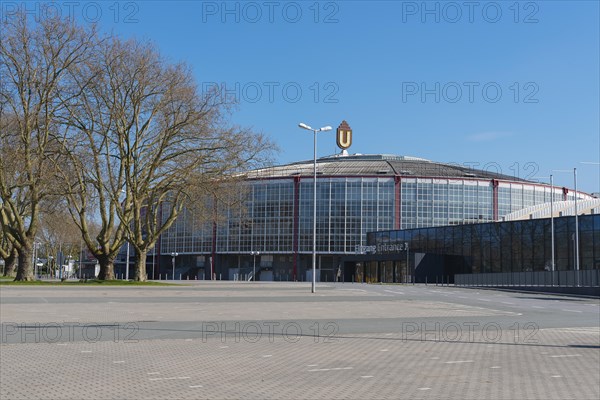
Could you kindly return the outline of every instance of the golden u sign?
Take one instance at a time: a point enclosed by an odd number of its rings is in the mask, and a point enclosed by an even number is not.
[[[337,145],[340,149],[345,150],[351,146],[352,142],[352,130],[346,121],[344,119],[337,129],[336,139]]]

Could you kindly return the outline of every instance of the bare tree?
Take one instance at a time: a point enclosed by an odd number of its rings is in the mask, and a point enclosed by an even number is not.
[[[0,225],[0,256],[4,261],[4,265],[3,276],[10,276],[14,273],[17,262],[18,256],[17,250],[9,239],[4,233],[4,229]]]
[[[227,125],[229,107],[216,92],[200,95],[188,68],[182,64],[169,64],[152,45],[132,40],[126,42],[112,36],[99,46],[94,60],[79,71],[81,77],[73,81],[85,85],[78,88],[81,95],[66,103],[68,111],[61,120],[64,126],[63,148],[71,162],[63,167],[64,176],[77,175],[65,191],[74,217],[88,246],[101,263],[100,279],[112,278],[113,262],[121,247],[127,239],[136,251],[135,280],[146,280],[146,253],[153,248],[157,239],[176,219],[186,202],[191,205],[194,200],[223,197],[225,183],[232,180],[235,173],[265,160],[274,146],[260,134]],[[98,245],[95,249],[86,228],[94,205],[103,227],[96,239]]]
[[[2,18],[0,29],[2,36],[0,42],[0,75],[2,79],[0,86],[0,120],[15,119],[16,130],[0,129],[1,157],[4,162],[0,166],[0,196],[2,203],[0,214],[5,232],[18,251],[19,259],[16,280],[33,280],[32,257],[33,245],[38,228],[38,216],[43,200],[54,194],[53,176],[54,154],[52,134],[55,128],[55,118],[62,108],[64,99],[69,97],[63,86],[63,79],[69,70],[81,63],[89,54],[88,49],[95,36],[94,29],[83,30],[70,21],[58,18],[47,18],[33,24],[23,12]]]
[[[82,243],[81,235],[80,231],[71,218],[65,206],[64,202],[53,202],[53,207],[49,207],[40,213],[40,226],[38,231],[37,240],[42,244],[43,254],[47,259],[49,267],[55,271],[55,266],[65,254],[73,255],[73,258],[79,260]],[[38,254],[42,254],[41,250]]]

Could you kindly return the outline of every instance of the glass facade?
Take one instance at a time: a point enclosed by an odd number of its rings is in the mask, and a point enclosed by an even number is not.
[[[401,194],[402,213],[401,224],[401,229],[410,229],[424,227],[454,225],[484,222],[493,220],[493,189],[491,181],[483,181],[456,179],[422,179],[402,178]]]
[[[464,237],[457,238],[439,233],[439,238],[426,237],[433,245],[442,242],[468,255],[474,271],[504,270],[518,268],[530,262],[538,268],[546,262],[546,256],[535,242],[537,233],[533,237],[514,231],[508,236],[503,232],[504,226],[491,228],[485,222],[499,221],[508,214],[536,204],[572,199],[572,191],[527,182],[478,176],[461,170],[457,171],[421,160],[393,161],[402,163],[402,170],[373,156],[360,161],[333,161],[320,163],[317,179],[316,239],[319,269],[334,271],[339,265],[341,256],[363,253],[367,242],[367,232],[396,230],[403,229],[419,244],[422,228],[464,226]],[[183,211],[177,220],[161,237],[157,251],[164,256],[177,251],[181,265],[201,268],[210,265],[227,275],[227,268],[242,268],[252,261],[248,255],[253,251],[260,251],[260,265],[270,264],[280,269],[282,276],[294,276],[310,267],[313,242],[313,183],[312,162],[291,165],[269,177],[272,170],[268,169],[242,183],[236,206],[229,208],[208,203],[200,212]],[[420,168],[432,174],[452,173],[459,176],[410,176]],[[516,255],[502,251],[509,244],[528,247]],[[562,254],[568,254],[569,243],[556,243]],[[387,268],[383,279],[388,280],[397,266]],[[557,265],[565,269],[569,256],[557,260]],[[484,241],[481,237],[498,237],[501,243]],[[566,228],[557,225],[557,234]],[[585,255],[587,264],[590,256],[586,250]],[[322,173],[330,167],[331,174]],[[364,276],[371,276],[365,268]]]
[[[554,201],[573,200],[574,196],[570,194],[565,195],[562,189],[539,185],[531,185],[520,183],[499,182],[498,191],[498,212],[500,217],[504,216],[515,211],[538,204],[547,203],[552,201],[552,196],[554,197]]]
[[[321,253],[354,253],[357,247],[366,245],[366,232],[398,228],[407,229],[488,222],[494,221],[494,190],[492,181],[456,179],[401,178],[399,182],[400,206],[396,209],[396,184],[394,178],[349,177],[345,178],[321,178],[317,180],[317,251]],[[290,253],[293,249],[295,218],[294,212],[296,194],[298,203],[297,223],[298,231],[298,252],[312,252],[313,206],[313,179],[303,177],[296,187],[294,179],[281,179],[248,181],[241,208],[222,210],[219,215],[226,215],[217,223],[216,252],[247,253],[256,249],[272,253]],[[177,221],[162,237],[162,252],[210,253],[212,249],[212,223],[202,223],[189,212],[183,212]],[[563,200],[564,196],[561,189],[512,183],[500,183],[498,190],[498,218],[531,205],[549,202],[553,192],[555,201]]]
[[[368,244],[380,249],[382,245],[397,245],[407,243],[411,253],[432,254],[450,256],[446,263],[447,270],[443,274],[503,272],[552,271],[551,218],[519,221],[417,229],[368,233]],[[579,256],[580,270],[600,269],[600,215],[583,215],[578,218],[579,230]],[[557,270],[575,270],[575,216],[554,218],[555,264]]]
[[[322,253],[338,253],[355,252],[356,246],[366,245],[366,231],[394,228],[394,178],[328,178],[317,180],[317,252]],[[299,187],[299,252],[312,252],[313,224],[313,179],[301,180]]]

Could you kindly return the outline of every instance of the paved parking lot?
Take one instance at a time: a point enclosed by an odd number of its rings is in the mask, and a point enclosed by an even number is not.
[[[0,287],[1,342],[0,347],[0,399],[219,398],[274,398],[371,399],[390,398],[594,399],[600,397],[600,303],[594,299],[433,286],[320,284],[314,295],[306,283],[199,282],[186,286],[160,287]]]

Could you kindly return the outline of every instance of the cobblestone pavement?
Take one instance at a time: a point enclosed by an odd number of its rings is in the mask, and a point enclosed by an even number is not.
[[[200,398],[299,399],[572,399],[596,399],[600,397],[600,313],[599,300],[430,286],[320,285],[315,295],[308,292],[305,284],[211,283],[180,287],[135,288],[78,288],[0,287],[0,316],[2,339],[0,346],[0,399],[196,399]]]

